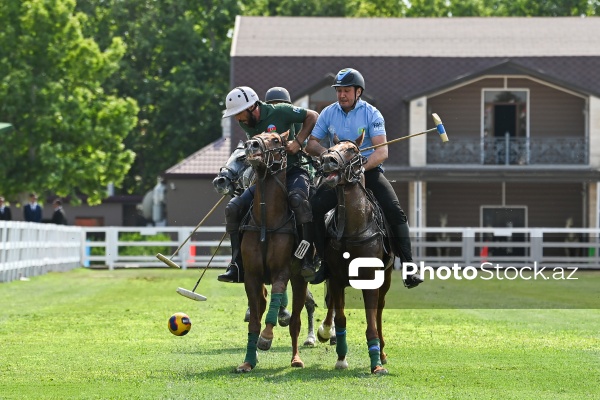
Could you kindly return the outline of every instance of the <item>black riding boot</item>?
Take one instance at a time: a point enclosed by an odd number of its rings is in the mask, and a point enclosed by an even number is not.
[[[412,254],[411,243],[408,224],[403,224],[401,225],[393,225],[390,227],[393,236],[391,242],[395,254],[400,258],[402,263],[413,263]],[[418,273],[408,275],[403,281],[406,288],[410,289],[415,287],[424,282],[422,278]]]
[[[327,265],[324,258],[325,258],[324,252],[326,237],[326,228],[324,218],[320,218],[324,221],[316,222],[313,232],[314,232],[315,247],[319,261],[314,264],[320,264],[319,268],[315,275],[315,278],[309,283],[314,284],[319,284],[325,281],[329,276]]]
[[[240,246],[240,233],[237,231],[233,232],[230,232],[230,236],[232,252],[232,260],[227,269],[225,273],[218,276],[218,280],[222,282],[239,283],[243,283],[244,279],[244,272],[242,264]]]
[[[304,278],[306,282],[311,282],[315,277],[314,252],[314,244],[313,246],[314,238],[313,231],[314,231],[312,222],[309,222],[302,224],[300,228],[301,232],[301,239],[311,244],[308,250],[302,259],[301,264],[301,274]]]

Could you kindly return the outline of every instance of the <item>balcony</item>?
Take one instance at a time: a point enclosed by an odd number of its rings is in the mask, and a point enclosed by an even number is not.
[[[509,165],[521,166],[530,165],[587,165],[589,161],[589,148],[587,138],[558,137],[526,138],[507,136],[503,138],[492,137],[484,138],[452,138],[449,142],[443,143],[437,138],[428,138],[427,147],[427,164],[471,164],[504,166]]]

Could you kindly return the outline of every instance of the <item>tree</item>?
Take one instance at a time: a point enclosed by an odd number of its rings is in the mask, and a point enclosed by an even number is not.
[[[140,106],[137,126],[125,142],[127,148],[136,152],[136,160],[123,185],[123,191],[127,193],[143,193],[155,185],[157,176],[182,159],[221,136],[221,118],[223,107],[223,99],[229,88],[229,54],[233,24],[239,9],[237,0],[210,1],[168,0],[161,1],[137,0],[120,1],[108,0],[100,3],[90,0],[80,0],[77,7],[91,17],[87,29],[101,45],[107,46],[111,37],[122,37],[128,47],[117,74],[104,85],[107,90],[116,90],[120,95],[135,98]]]
[[[48,192],[62,197],[71,196],[73,202],[77,204],[80,195],[85,195],[89,204],[98,204],[106,195],[107,185],[112,182],[119,186],[133,161],[134,153],[124,147],[123,142],[136,122],[137,106],[134,100],[106,93],[102,85],[118,68],[126,46],[117,38],[113,38],[104,51],[100,50],[96,42],[82,33],[85,16],[75,12],[75,0],[0,1],[0,103],[0,119],[11,123],[16,129],[3,138],[0,150],[0,168],[3,172],[3,178],[0,182],[0,191],[7,197],[15,199],[20,193],[31,191]]]

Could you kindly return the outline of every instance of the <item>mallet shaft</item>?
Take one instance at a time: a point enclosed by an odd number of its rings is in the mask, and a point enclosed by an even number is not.
[[[426,131],[421,132],[394,139],[386,142],[375,145],[362,149],[361,148],[361,152],[368,150],[373,149],[404,140],[414,137],[432,132],[436,132],[438,128],[433,128]]]
[[[186,239],[176,250],[171,257],[167,259],[165,256],[159,253],[155,256],[160,260],[169,266],[176,268],[181,268],[176,264],[172,260],[178,253],[181,249],[189,240],[193,235],[205,221],[215,210],[221,203],[225,199],[226,195],[223,195],[218,201],[205,216],[198,224],[192,232]]]
[[[425,131],[409,135],[395,139],[382,143],[361,149],[361,153],[362,152],[380,147],[385,146],[389,144],[397,142],[428,133],[437,131],[440,135],[442,142],[447,142],[448,138],[446,133],[442,122],[439,116],[435,112],[432,115],[436,127]]]

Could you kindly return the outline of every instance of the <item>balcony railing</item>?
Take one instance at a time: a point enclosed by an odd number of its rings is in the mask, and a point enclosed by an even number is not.
[[[492,137],[480,139],[462,138],[452,138],[449,142],[443,143],[437,138],[428,138],[427,149],[427,164],[468,164],[501,165],[537,165],[541,164],[584,165],[589,164],[589,146],[586,138],[565,138],[561,137],[539,138],[518,138],[507,136],[503,138]]]

